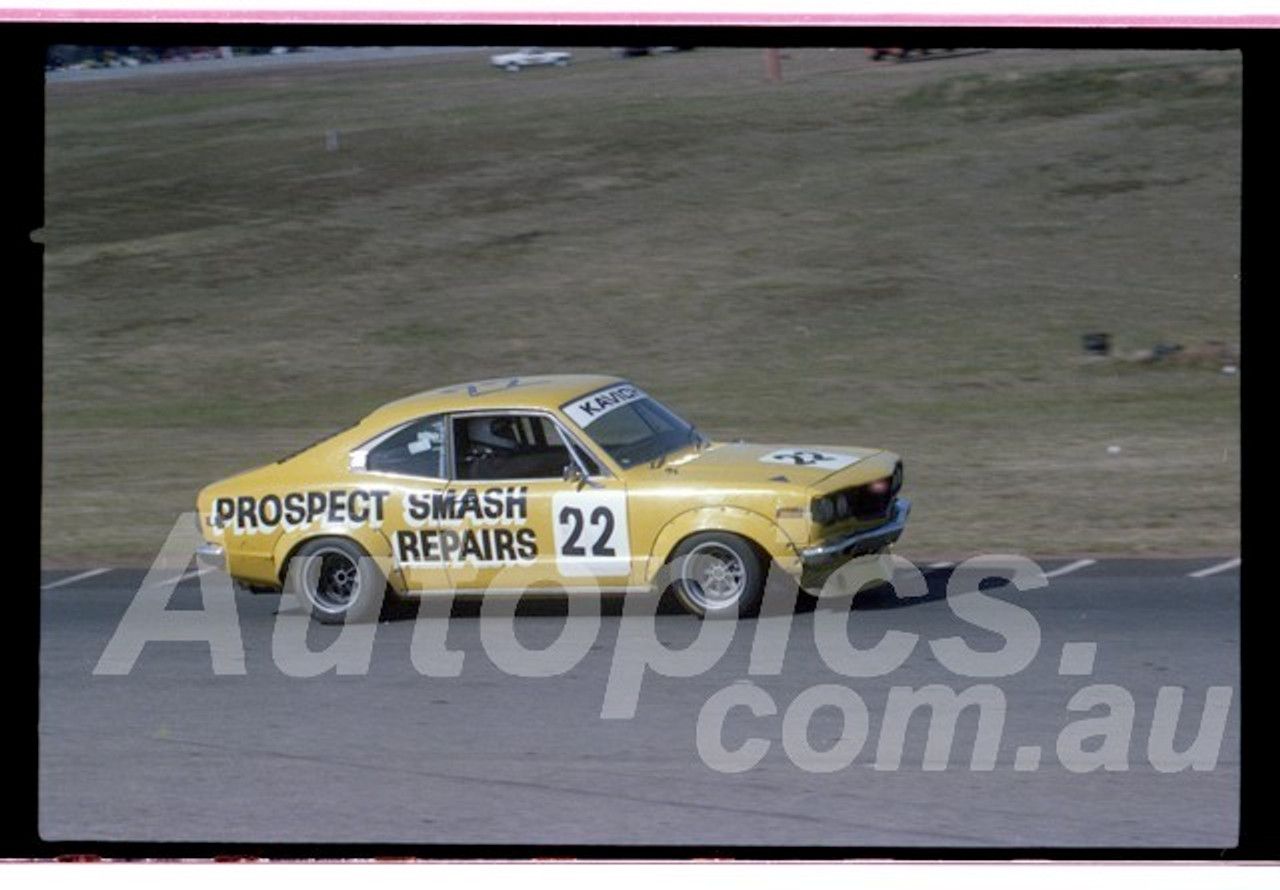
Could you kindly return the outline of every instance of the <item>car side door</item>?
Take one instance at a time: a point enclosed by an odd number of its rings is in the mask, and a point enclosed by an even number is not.
[[[540,588],[569,590],[622,589],[628,587],[633,563],[624,483],[604,469],[549,413],[537,411],[481,411],[456,414],[451,418],[450,447],[453,463],[450,516],[441,529],[442,546],[448,547],[450,577],[457,590],[514,592]]]

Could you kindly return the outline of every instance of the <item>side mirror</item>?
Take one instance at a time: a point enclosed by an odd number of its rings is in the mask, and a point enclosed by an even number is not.
[[[576,463],[570,463],[564,467],[563,474],[564,481],[575,483],[579,491],[584,487],[598,488],[602,487],[600,483],[592,480],[589,476],[584,473]]]

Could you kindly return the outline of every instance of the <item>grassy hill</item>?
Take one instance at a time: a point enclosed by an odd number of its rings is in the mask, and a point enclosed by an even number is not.
[[[288,452],[400,395],[445,383],[504,374],[586,371],[625,374],[715,435],[769,441],[881,445],[903,453],[916,512],[899,549],[907,555],[1236,552],[1239,546],[1239,380],[1216,360],[1086,360],[1081,334],[1105,330],[1121,355],[1165,344],[1239,343],[1241,64],[1235,53],[1127,51],[971,51],[909,63],[871,63],[860,50],[790,50],[781,83],[766,82],[760,50],[725,49],[617,61],[606,49],[578,49],[572,68],[503,74],[474,54],[258,68],[203,76],[146,72],[118,80],[48,85],[42,557],[46,565],[149,561],[201,484]]]

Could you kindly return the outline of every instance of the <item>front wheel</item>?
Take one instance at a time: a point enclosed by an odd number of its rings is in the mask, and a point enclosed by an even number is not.
[[[751,543],[735,534],[717,532],[695,534],[682,542],[673,553],[672,564],[675,596],[686,610],[701,617],[736,615],[743,618],[754,615],[759,611],[764,591],[764,577],[761,558]]]
[[[314,539],[303,544],[290,561],[285,588],[295,595],[303,607],[315,621],[326,624],[358,623],[376,620],[380,615],[387,587],[385,576],[375,562],[361,546],[345,538],[331,537]]]

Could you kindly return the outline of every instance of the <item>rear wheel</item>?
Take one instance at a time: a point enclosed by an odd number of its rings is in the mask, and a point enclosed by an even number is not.
[[[376,563],[361,546],[345,538],[331,537],[316,539],[303,544],[290,561],[285,588],[294,595],[314,620],[327,624],[359,623],[376,620],[379,616],[386,594],[386,579]]]
[[[763,596],[764,576],[760,556],[752,544],[740,536],[719,532],[708,532],[694,535],[681,542],[673,554],[672,563],[675,595],[686,610],[701,617],[731,615],[746,617],[755,615],[759,610]]]

